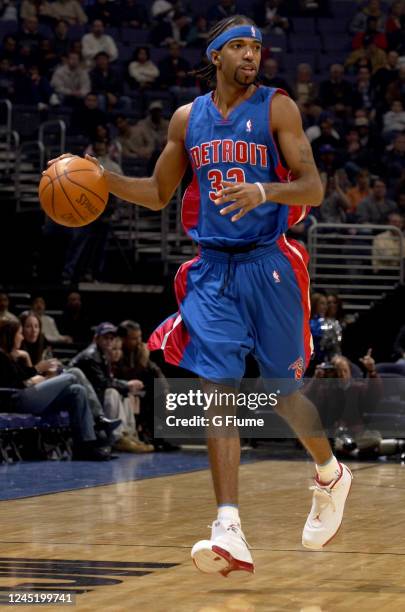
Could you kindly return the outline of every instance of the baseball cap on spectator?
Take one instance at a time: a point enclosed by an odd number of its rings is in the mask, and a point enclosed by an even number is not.
[[[113,323],[107,322],[101,322],[95,329],[95,334],[96,336],[100,336],[108,334],[111,334],[116,335],[117,331],[117,327],[112,324]]]
[[[324,153],[335,153],[336,151],[336,150],[333,146],[329,144],[325,144],[320,147],[319,151],[321,154]]]
[[[161,101],[159,100],[155,100],[151,102],[148,107],[148,111],[151,111],[157,109],[163,110],[163,105]]]

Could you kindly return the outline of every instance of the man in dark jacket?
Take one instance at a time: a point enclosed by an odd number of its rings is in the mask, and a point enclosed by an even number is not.
[[[110,322],[102,322],[96,328],[93,342],[71,360],[70,366],[80,368],[91,383],[107,415],[113,419],[118,418],[122,420],[122,425],[116,430],[118,438],[114,445],[114,450],[137,453],[150,451],[147,446],[137,440],[134,428],[134,416],[128,413],[129,408],[123,401],[130,394],[138,394],[143,386],[141,381],[133,379],[127,381],[118,379],[113,376],[111,365],[111,348],[118,329]]]

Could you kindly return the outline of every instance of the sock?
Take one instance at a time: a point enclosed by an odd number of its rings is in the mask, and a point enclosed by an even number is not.
[[[323,484],[327,484],[338,478],[341,472],[341,469],[337,460],[333,454],[330,459],[325,463],[320,465],[316,464],[316,469],[319,479]]]
[[[218,512],[217,519],[221,521],[224,520],[234,522],[240,524],[240,519],[239,515],[238,506],[229,504],[225,504],[218,506]]]

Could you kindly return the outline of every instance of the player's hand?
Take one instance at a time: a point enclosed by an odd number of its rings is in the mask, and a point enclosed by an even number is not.
[[[63,159],[66,159],[71,157],[75,157],[76,156],[70,153],[65,153],[55,158],[54,158],[48,161],[47,164],[48,168],[55,163]]]
[[[239,212],[231,217],[231,221],[233,222],[238,220],[244,216],[251,210],[262,204],[262,195],[258,186],[252,183],[232,182],[222,181],[222,190],[217,193],[215,204],[220,205],[230,202],[234,202],[231,204],[221,209],[219,214],[225,215],[235,211]]]
[[[47,163],[48,168],[53,164],[63,159],[71,158],[76,156],[70,153],[64,153],[58,157],[50,160]],[[96,165],[103,173],[104,169],[96,158],[86,154],[84,158],[90,161]]]

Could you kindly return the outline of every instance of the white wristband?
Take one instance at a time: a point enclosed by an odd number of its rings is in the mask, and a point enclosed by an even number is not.
[[[265,190],[261,182],[255,182],[254,184],[258,187],[262,197],[262,199],[260,203],[263,203],[267,201]]]

